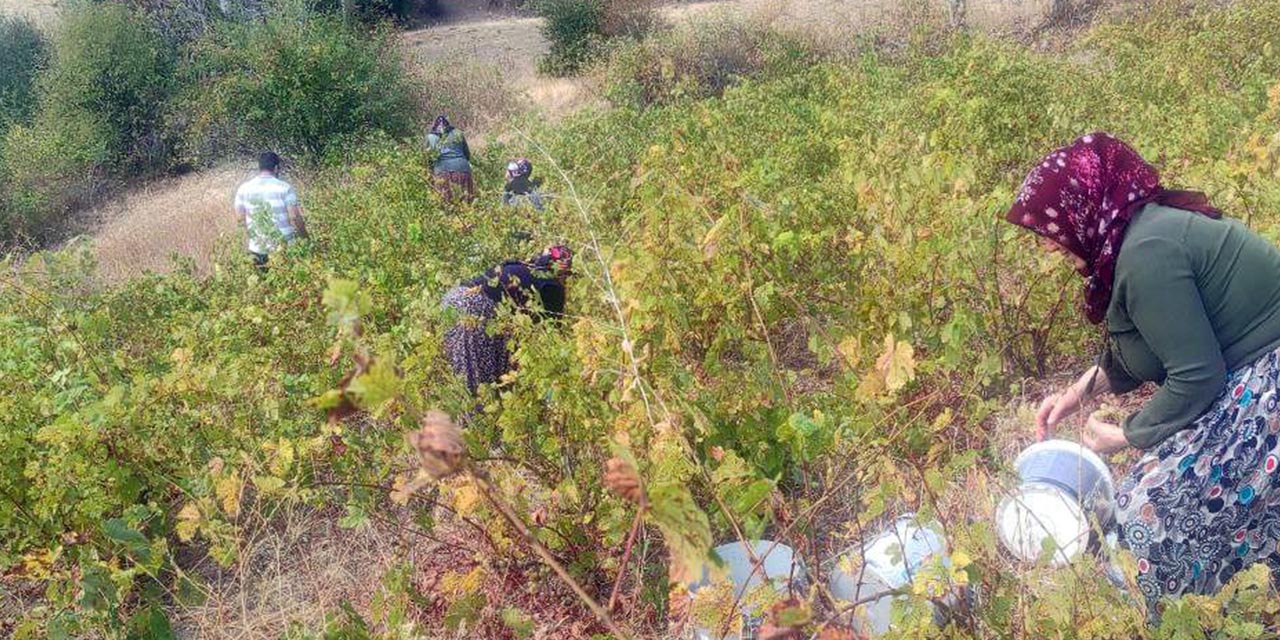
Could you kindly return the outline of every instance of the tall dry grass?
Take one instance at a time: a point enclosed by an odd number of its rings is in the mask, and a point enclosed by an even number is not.
[[[313,631],[324,628],[327,617],[339,612],[344,603],[366,614],[386,572],[396,563],[411,562],[432,551],[431,544],[423,545],[420,538],[407,537],[390,524],[376,524],[348,530],[337,526],[338,514],[297,507],[269,515],[250,514],[258,522],[244,541],[238,564],[224,569],[208,558],[197,561],[190,570],[203,597],[185,606],[177,605],[171,616],[177,636],[205,640],[274,640],[291,637],[300,630]]]
[[[174,255],[193,260],[197,270],[208,270],[215,245],[237,232],[238,219],[232,205],[235,191],[239,183],[254,174],[253,168],[222,167],[195,174],[148,183],[96,208],[87,216],[96,224],[92,245],[100,279],[106,284],[117,283],[146,272],[166,272],[174,269]]]

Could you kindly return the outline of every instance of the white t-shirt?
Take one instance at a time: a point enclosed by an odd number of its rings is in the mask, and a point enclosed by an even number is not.
[[[286,244],[297,235],[297,231],[292,224],[288,212],[289,207],[298,205],[298,197],[293,187],[284,181],[270,175],[259,175],[243,183],[238,189],[235,196],[235,210],[245,216],[248,239],[248,250],[253,253],[266,254],[279,248],[282,242]]]

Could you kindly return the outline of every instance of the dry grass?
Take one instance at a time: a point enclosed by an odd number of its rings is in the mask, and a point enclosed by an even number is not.
[[[388,526],[368,526],[356,529],[342,529],[337,526],[338,513],[295,509],[274,517],[246,540],[237,565],[223,570],[206,558],[194,570],[206,583],[207,597],[202,604],[172,611],[174,631],[181,637],[208,640],[275,640],[284,636],[291,626],[312,632],[323,628],[326,614],[334,614],[346,602],[367,618],[370,603],[384,574],[396,563],[410,561],[431,551],[413,543]]]
[[[0,13],[25,16],[31,19],[38,25],[47,29],[53,27],[60,6],[65,5],[65,0],[0,0]]]
[[[100,206],[88,215],[97,222],[92,245],[100,279],[107,283],[116,283],[146,272],[167,272],[174,268],[173,255],[194,259],[197,270],[206,270],[210,265],[212,250],[221,239],[234,233],[238,222],[231,205],[238,183],[252,175],[253,170],[224,167],[190,175],[149,183]]]

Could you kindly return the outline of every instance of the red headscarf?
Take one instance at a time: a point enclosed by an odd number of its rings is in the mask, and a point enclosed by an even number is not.
[[[1085,313],[1090,322],[1097,323],[1103,319],[1111,299],[1116,262],[1128,226],[1134,215],[1147,204],[1154,203],[1197,212],[1213,218],[1221,218],[1221,213],[1211,205],[1205,195],[1197,192],[1164,189],[1160,184],[1158,172],[1126,143],[1104,132],[1094,132],[1050,153],[1029,172],[1005,219],[1054,241],[1085,261]]]

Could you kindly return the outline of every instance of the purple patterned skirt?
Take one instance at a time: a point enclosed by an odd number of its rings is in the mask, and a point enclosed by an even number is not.
[[[446,293],[442,300],[442,305],[456,310],[459,316],[457,322],[444,333],[444,349],[452,367],[457,374],[465,378],[466,385],[474,396],[480,385],[495,382],[511,368],[506,337],[501,335],[493,336],[486,331],[487,324],[495,315],[497,307],[494,302],[476,290],[458,286]]]
[[[1213,594],[1239,571],[1259,561],[1267,562],[1276,576],[1280,576],[1280,446],[1280,398],[1277,380],[1280,375],[1280,350],[1268,354],[1230,374],[1226,389],[1188,429],[1178,432],[1147,452],[1120,483],[1117,499],[1120,540],[1136,555],[1138,566],[1137,584],[1153,610],[1158,599],[1190,593]]]

